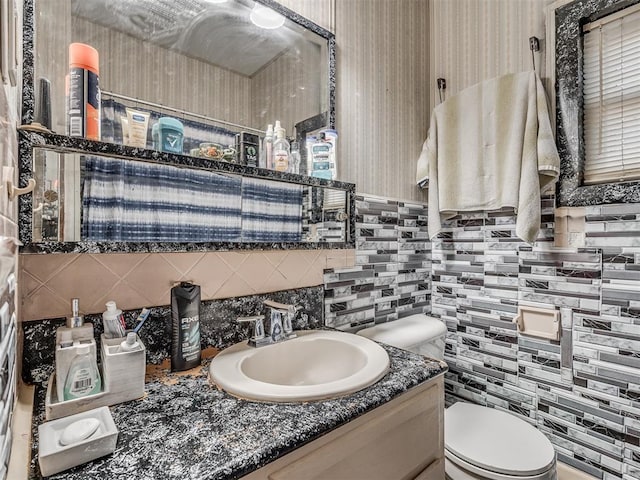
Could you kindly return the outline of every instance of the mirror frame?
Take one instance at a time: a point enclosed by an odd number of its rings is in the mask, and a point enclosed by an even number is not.
[[[583,114],[582,55],[581,29],[584,24],[640,2],[640,0],[594,0],[586,2],[576,0],[556,8],[554,12],[555,22],[555,77],[556,99],[556,140],[561,162],[559,179],[557,187],[557,207],[570,207],[619,203],[633,203],[640,202],[640,181],[632,181],[591,185],[583,185],[584,157],[584,147],[582,123]]]
[[[35,23],[34,19],[35,11],[35,3],[39,0],[23,0],[23,60],[22,93],[22,124],[27,125],[33,122],[35,109]],[[328,95],[327,128],[335,129],[336,114],[335,110],[336,92],[336,46],[335,35],[331,32],[299,14],[273,0],[253,0],[274,10],[290,20],[327,40],[328,64]]]
[[[304,186],[325,187],[345,191],[346,200],[347,226],[345,230],[346,238],[344,242],[146,242],[87,241],[69,242],[32,242],[32,221],[33,195],[23,195],[19,196],[19,227],[20,239],[23,244],[20,253],[98,253],[216,251],[244,250],[341,249],[355,248],[355,184],[268,170],[221,161],[100,142],[76,137],[68,137],[55,134],[21,130],[19,136],[20,184],[27,184],[29,179],[33,177],[33,147],[43,147],[53,151],[72,153],[93,154],[104,157],[114,157],[193,168],[257,178],[293,183]]]
[[[19,185],[25,186],[33,176],[33,164],[32,153],[33,147],[46,147],[53,150],[111,156],[143,161],[158,162],[187,167],[201,168],[245,176],[276,180],[308,186],[318,186],[344,190],[346,194],[348,219],[345,242],[304,242],[278,243],[204,242],[200,243],[178,242],[52,242],[32,243],[32,195],[19,196],[19,227],[20,239],[23,245],[20,249],[21,253],[85,253],[164,252],[292,249],[346,249],[355,248],[355,184],[280,172],[190,156],[173,154],[55,134],[21,130],[19,134]],[[34,121],[35,101],[35,25],[34,20],[36,0],[24,0],[23,37],[22,125],[28,125]],[[328,47],[328,109],[326,113],[328,128],[335,128],[336,66],[336,43],[334,34],[273,0],[254,0],[271,8],[294,22],[326,39]]]

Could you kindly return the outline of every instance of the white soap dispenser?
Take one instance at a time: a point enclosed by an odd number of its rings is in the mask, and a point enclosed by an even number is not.
[[[93,327],[92,323],[85,323],[83,317],[79,312],[79,300],[75,297],[71,302],[72,315],[67,318],[66,325],[57,329],[56,334],[55,360],[56,384],[56,393],[58,401],[62,401],[64,396],[64,386],[70,366],[77,353],[76,348],[81,345],[87,345],[92,356],[96,359],[96,346]]]
[[[58,328],[56,332],[56,345],[60,344],[63,332],[71,331],[73,341],[89,341],[94,339],[94,331],[92,323],[85,323],[84,318],[79,312],[79,299],[74,297],[71,301],[71,305],[72,315],[66,318],[66,326]]]

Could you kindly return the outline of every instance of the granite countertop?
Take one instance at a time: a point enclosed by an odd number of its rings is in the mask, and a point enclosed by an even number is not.
[[[93,479],[116,480],[152,479],[165,480],[206,480],[237,479],[375,408],[408,390],[445,372],[446,364],[406,351],[381,344],[390,356],[390,372],[375,384],[351,395],[324,401],[290,404],[261,403],[238,399],[220,390],[209,382],[207,377],[209,360],[191,371],[172,374],[162,366],[148,369],[145,398],[109,407],[119,432],[115,453],[49,477],[58,480],[88,480]],[[41,479],[37,458],[38,444],[37,426],[44,422],[44,399],[46,386],[39,386],[37,390],[34,408],[33,445],[30,479]]]

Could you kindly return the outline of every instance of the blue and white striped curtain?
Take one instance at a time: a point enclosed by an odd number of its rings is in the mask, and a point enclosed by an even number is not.
[[[181,242],[196,242],[241,241],[241,178],[224,174],[152,163],[108,158],[86,157],[83,187],[83,239],[93,241],[120,241],[143,242],[148,241]]]
[[[247,242],[300,242],[302,235],[302,186],[298,185],[254,178],[243,178],[242,187],[242,241]]]
[[[269,180],[249,178],[154,163],[112,158],[84,157],[83,186],[82,239],[92,241],[158,242],[300,242],[302,235],[302,186]]]

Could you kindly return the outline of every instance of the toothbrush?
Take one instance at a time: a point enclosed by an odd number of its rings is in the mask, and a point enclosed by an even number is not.
[[[136,320],[137,323],[133,330],[133,332],[138,333],[138,332],[141,328],[146,320],[149,316],[150,312],[150,309],[144,308],[143,308]]]

